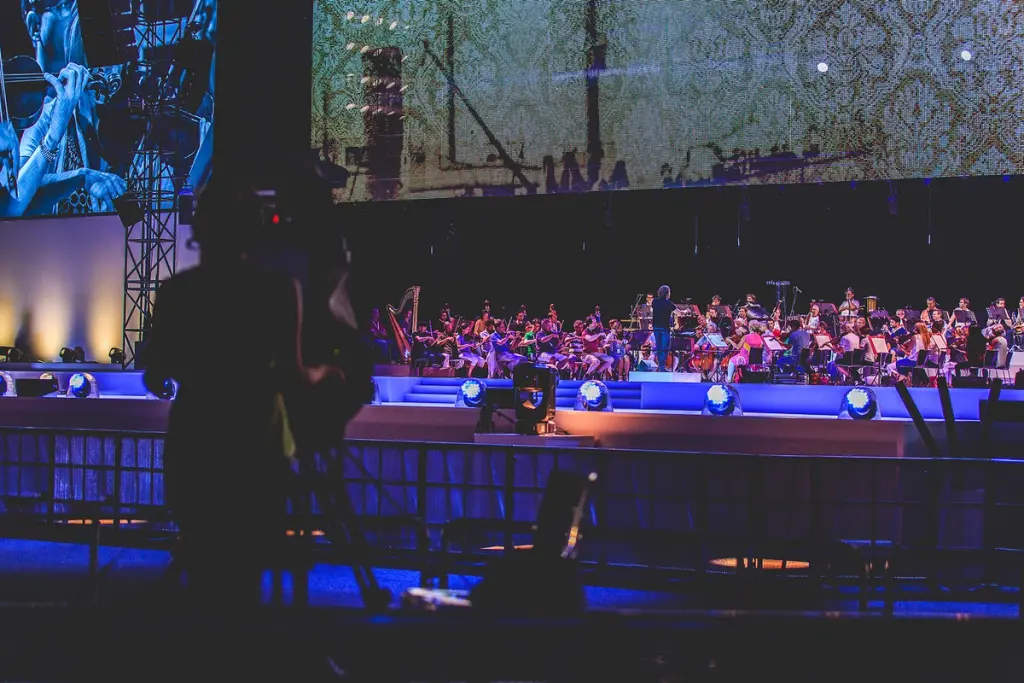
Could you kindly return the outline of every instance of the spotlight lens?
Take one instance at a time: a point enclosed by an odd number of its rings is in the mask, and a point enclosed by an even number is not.
[[[821,62],[817,64],[817,70],[821,73],[825,73],[827,72],[829,68],[828,64],[824,62]]]
[[[581,385],[580,392],[587,404],[592,407],[596,407],[600,405],[606,389],[603,384],[591,381],[589,381]]]
[[[465,405],[469,407],[479,407],[482,403],[484,399],[486,388],[483,382],[475,379],[468,379],[461,386],[460,391]]]
[[[961,59],[965,61],[970,61],[973,57],[973,56],[971,52],[967,50],[963,50],[960,54]]]
[[[735,407],[735,397],[732,390],[726,386],[716,384],[709,388],[706,397],[707,404],[709,412],[716,415],[728,415],[734,411]]]
[[[876,407],[875,399],[866,389],[860,388],[855,388],[847,392],[845,400],[848,413],[855,419],[864,419],[872,417]]]
[[[0,397],[6,396],[9,388],[7,380],[5,376],[0,375]]]
[[[69,381],[69,388],[73,396],[80,398],[86,398],[90,395],[92,388],[89,380],[83,373],[76,373]]]

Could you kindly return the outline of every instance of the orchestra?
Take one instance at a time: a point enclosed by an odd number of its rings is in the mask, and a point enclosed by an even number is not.
[[[526,361],[551,365],[567,378],[627,381],[631,371],[697,373],[704,382],[767,381],[742,378],[744,374],[809,384],[890,384],[900,381],[916,386],[933,384],[939,376],[981,375],[983,371],[1008,370],[1009,355],[1024,343],[1024,296],[1012,313],[1000,297],[987,308],[984,328],[966,296],[959,299],[956,309],[947,312],[930,296],[918,311],[906,305],[892,313],[878,307],[878,297],[868,297],[865,307],[849,287],[839,306],[823,301],[810,301],[805,313],[785,312],[781,299],[770,313],[751,293],[734,306],[725,305],[717,294],[704,306],[671,302],[669,287],[663,286],[654,294],[639,298],[629,317],[602,322],[599,305],[584,319],[565,325],[553,303],[543,317],[531,318],[524,305],[508,316],[486,302],[477,317],[454,317],[446,304],[436,322],[421,320],[409,337],[413,365],[490,378],[510,376],[516,366]],[[377,309],[373,309],[367,338],[382,360],[394,360],[395,354],[381,350],[388,343]]]

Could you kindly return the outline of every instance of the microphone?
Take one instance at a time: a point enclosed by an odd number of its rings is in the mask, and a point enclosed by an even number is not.
[[[801,289],[797,286],[794,285],[793,288],[795,292],[799,293],[803,293],[802,289]]]

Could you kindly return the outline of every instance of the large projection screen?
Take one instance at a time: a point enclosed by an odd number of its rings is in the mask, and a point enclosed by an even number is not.
[[[355,201],[676,187],[709,184],[757,184],[875,180],[1019,173],[1024,159],[1022,109],[1024,26],[1021,3],[996,0],[475,0],[315,0],[311,147],[339,169],[338,201]]]

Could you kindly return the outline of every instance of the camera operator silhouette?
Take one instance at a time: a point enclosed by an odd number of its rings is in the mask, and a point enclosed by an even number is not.
[[[214,176],[198,198],[193,228],[194,241],[200,246],[200,265],[176,274],[159,288],[144,356],[146,386],[156,394],[171,380],[178,383],[177,397],[172,405],[165,450],[165,487],[168,503],[181,531],[181,557],[186,576],[187,592],[201,606],[254,605],[260,601],[262,572],[277,558],[285,533],[285,512],[294,445],[285,406],[295,406],[316,388],[318,397],[326,396],[324,388],[346,393],[344,371],[327,366],[307,367],[302,361],[302,297],[297,280],[254,264],[249,256],[265,238],[259,200],[251,189]]]

